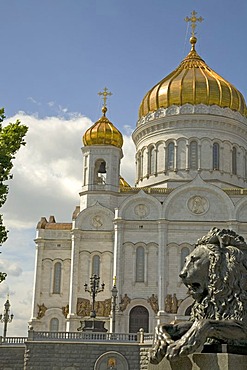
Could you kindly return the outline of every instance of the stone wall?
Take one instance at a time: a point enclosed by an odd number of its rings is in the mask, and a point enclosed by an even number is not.
[[[128,370],[139,370],[140,368],[140,351],[139,344],[135,344],[100,343],[80,343],[50,342],[44,341],[46,342],[26,342],[26,350],[27,348],[24,370],[100,370],[108,367],[103,367],[103,354],[107,362],[108,357],[117,357],[120,366],[121,359],[128,362]],[[98,360],[99,366],[94,367]],[[122,369],[126,370],[126,369],[123,364]],[[99,361],[102,355],[102,361]],[[121,370],[121,366],[117,367]],[[102,366],[99,364],[102,362]]]
[[[0,370],[23,370],[24,366],[24,361],[25,345],[21,346],[11,346],[7,345],[7,346],[1,344],[0,347]]]

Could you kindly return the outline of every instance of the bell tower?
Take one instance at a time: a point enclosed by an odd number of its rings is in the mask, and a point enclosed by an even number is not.
[[[102,117],[92,126],[86,131],[83,137],[83,142],[84,146],[82,147],[83,159],[83,177],[82,192],[97,191],[102,191],[119,192],[120,168],[120,162],[123,155],[122,151],[123,139],[122,135],[118,129],[113,125],[106,116],[107,109],[106,104],[107,96],[112,95],[106,87],[104,91],[99,93],[99,95],[103,95]]]

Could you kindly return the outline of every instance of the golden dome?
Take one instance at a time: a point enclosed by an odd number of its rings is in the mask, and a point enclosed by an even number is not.
[[[200,104],[211,105],[216,105],[223,108],[227,107],[242,114],[243,116],[247,116],[247,107],[243,95],[230,83],[224,79],[211,69],[197,53],[195,49],[195,45],[197,40],[195,36],[189,38],[192,46],[190,53],[187,56],[176,69],[156,85],[146,94],[141,103],[139,110],[139,118],[162,107],[166,108],[172,105],[182,106],[187,103],[194,105]]]
[[[84,146],[99,145],[111,145],[116,147],[121,148],[123,144],[123,139],[122,135],[118,129],[111,123],[105,115],[108,109],[104,106],[102,109],[103,115],[97,122],[86,131],[83,137],[83,142]]]

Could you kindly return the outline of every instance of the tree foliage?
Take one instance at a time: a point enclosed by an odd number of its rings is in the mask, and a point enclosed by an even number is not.
[[[0,111],[0,208],[6,202],[8,193],[9,187],[7,183],[12,177],[11,171],[13,167],[13,160],[15,157],[15,155],[22,145],[26,145],[25,144],[24,138],[27,132],[28,128],[27,126],[21,124],[19,120],[14,123],[10,123],[6,125],[1,124],[5,118],[3,107]],[[0,245],[7,240],[7,231],[3,223],[3,218],[0,214]],[[0,273],[0,282],[4,277],[4,273]]]

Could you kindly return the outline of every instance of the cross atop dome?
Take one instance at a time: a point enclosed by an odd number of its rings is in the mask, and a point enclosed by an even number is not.
[[[112,94],[109,90],[108,92],[108,88],[105,87],[103,90],[103,92],[99,92],[98,94],[99,96],[103,96],[103,107],[106,107],[107,103],[106,104],[108,96],[111,96]]]
[[[201,16],[199,17],[195,16],[197,15],[197,12],[195,10],[191,12],[191,17],[186,17],[184,20],[187,22],[191,22],[190,27],[191,25],[191,36],[194,37],[195,37],[196,32],[195,31],[197,24],[197,22],[202,22],[204,20]]]

